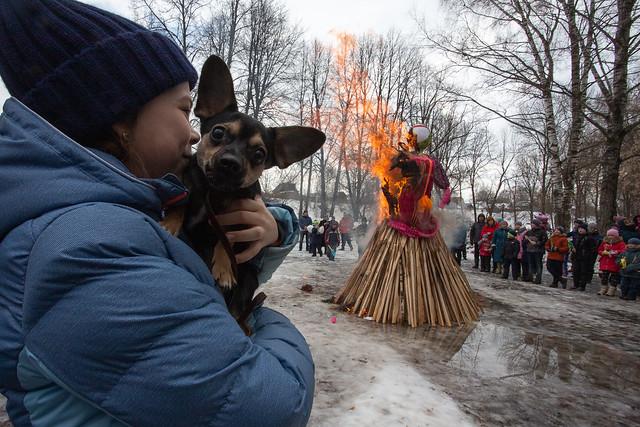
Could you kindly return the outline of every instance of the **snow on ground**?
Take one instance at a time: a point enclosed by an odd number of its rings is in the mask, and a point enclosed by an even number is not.
[[[545,286],[503,280],[494,275],[470,270],[470,261],[463,261],[463,267],[484,308],[479,322],[460,328],[413,328],[380,324],[345,313],[328,301],[342,286],[356,263],[357,251],[339,251],[335,263],[295,248],[263,289],[268,297],[265,304],[288,316],[304,335],[311,347],[316,367],[315,399],[309,426],[379,426],[528,425],[537,426],[640,425],[640,303],[595,295],[597,277],[586,293],[550,288]],[[6,415],[0,411],[0,427],[8,426]],[[314,287],[311,293],[300,289],[305,283]]]
[[[287,315],[300,330],[310,344],[316,366],[316,394],[310,422],[310,426],[433,426],[472,425],[472,421],[445,392],[413,368],[413,362],[397,351],[395,347],[380,340],[378,334],[373,333],[381,326],[343,313],[336,306],[326,302],[344,281],[346,272],[354,266],[357,259],[357,251],[337,251],[337,262],[331,262],[325,257],[312,257],[307,252],[294,250],[264,289],[268,296],[265,304]],[[304,283],[313,286],[313,292],[309,293],[298,290]],[[330,321],[332,316],[338,317],[335,324]]]
[[[266,304],[288,316],[304,335],[310,344],[316,365],[316,395],[310,426],[359,425],[386,426],[492,425],[639,425],[640,420],[640,337],[636,332],[640,317],[640,304],[595,295],[596,279],[586,294],[527,283],[508,281],[470,269],[469,261],[463,261],[463,266],[484,307],[480,321],[462,328],[414,328],[378,324],[343,312],[328,301],[342,286],[356,262],[356,252],[339,251],[336,262],[294,250],[264,289],[268,296]],[[299,289],[306,284],[314,286],[310,294]],[[335,324],[330,321],[332,316],[338,317]]]

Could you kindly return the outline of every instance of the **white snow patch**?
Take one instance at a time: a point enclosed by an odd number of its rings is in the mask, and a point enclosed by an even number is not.
[[[472,418],[464,412],[452,398],[415,368],[416,361],[404,354],[395,346],[402,342],[384,334],[384,326],[343,312],[335,305],[325,302],[339,287],[357,260],[357,250],[338,251],[335,263],[324,257],[312,257],[306,252],[295,248],[263,289],[268,296],[265,304],[279,311],[291,319],[310,345],[316,368],[315,400],[308,426],[432,426],[473,425]],[[313,292],[307,293],[300,290],[303,285],[313,285]],[[404,327],[399,327],[398,334],[408,333]],[[334,315],[337,322],[330,321]]]
[[[411,367],[392,360],[380,370],[371,370],[372,379],[367,390],[363,393],[346,402],[345,406],[352,405],[344,414],[326,425],[354,426],[372,425],[389,426],[396,425],[419,426],[467,426],[472,424],[452,399],[423,377]]]

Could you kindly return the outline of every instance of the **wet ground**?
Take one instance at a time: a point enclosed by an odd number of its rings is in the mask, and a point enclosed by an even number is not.
[[[294,250],[264,289],[268,296],[266,304],[286,314],[305,336],[311,347],[316,365],[316,395],[310,426],[388,426],[531,425],[535,426],[640,425],[640,303],[595,295],[597,284],[595,280],[586,293],[548,288],[542,285],[502,280],[496,276],[471,270],[464,260],[463,267],[484,308],[479,322],[460,328],[415,328],[379,324],[344,313],[336,306],[327,302],[340,288],[357,261],[356,252],[340,251],[336,262]],[[5,427],[6,416],[0,411],[0,427]],[[312,285],[312,293],[299,290],[304,285]]]
[[[286,313],[306,336],[312,348],[317,367],[317,391],[310,425],[438,425],[451,425],[428,399],[450,398],[448,412],[462,422],[483,425],[640,425],[640,303],[595,295],[597,285],[595,278],[590,292],[582,293],[526,283],[501,280],[496,276],[471,270],[465,261],[463,266],[484,307],[480,322],[461,328],[412,328],[378,324],[343,313],[335,306],[324,302],[338,291],[355,262],[354,254],[341,252],[335,264],[294,251],[285,262],[285,266],[268,285],[268,304]],[[437,394],[424,396],[425,400],[407,409],[417,416],[409,417],[389,401],[390,395],[401,401],[401,391],[390,382],[382,393],[368,382],[368,376],[388,365],[400,366],[420,377]],[[342,413],[357,410],[348,403],[368,390],[372,396],[360,418],[355,417],[353,424]],[[295,292],[303,284],[312,284],[313,293]],[[337,315],[336,325],[326,321],[330,315]]]

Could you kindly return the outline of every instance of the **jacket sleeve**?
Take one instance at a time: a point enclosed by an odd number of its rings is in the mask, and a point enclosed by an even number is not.
[[[310,352],[303,337],[284,316],[265,308],[256,309],[253,337],[246,337],[228,312],[221,294],[207,277],[206,267],[187,270],[175,253],[191,249],[162,231],[151,219],[127,208],[94,206],[75,210],[61,216],[41,232],[33,248],[25,281],[24,320],[26,348],[51,372],[62,387],[123,422],[134,426],[230,426],[294,426],[306,424],[311,409],[314,387],[314,367]]]
[[[274,217],[283,233],[280,237],[281,245],[277,246],[268,247],[262,250],[251,262],[257,269],[258,273],[258,280],[261,284],[267,282],[296,244],[299,238],[298,228],[299,224],[297,217],[294,212],[289,206],[282,204],[267,204],[268,209]]]
[[[567,254],[569,251],[568,240],[566,239],[562,239],[561,242],[561,244],[559,248],[559,253],[563,254]]]

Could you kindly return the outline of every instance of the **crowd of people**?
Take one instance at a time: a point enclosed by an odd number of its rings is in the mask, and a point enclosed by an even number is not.
[[[309,215],[306,209],[299,218],[299,230],[300,234],[299,245],[299,251],[303,251],[303,245],[305,249],[313,257],[326,255],[331,261],[335,261],[338,250],[344,251],[347,245],[352,252],[354,248],[354,240],[357,240],[366,233],[367,225],[366,218],[362,218],[360,224],[354,228],[354,220],[351,214],[345,213],[338,223],[334,216],[319,220],[313,220]],[[362,245],[357,245],[360,253]]]
[[[615,296],[619,292],[620,299],[635,300],[640,286],[640,214],[632,218],[617,217],[603,236],[598,229],[598,225],[577,219],[573,224],[573,228],[568,233],[562,226],[550,227],[548,215],[541,214],[535,217],[528,228],[518,221],[511,226],[506,220],[480,214],[469,230],[469,239],[474,249],[474,268],[482,272],[498,274],[503,278],[541,284],[545,255],[547,269],[553,278],[550,287],[567,289],[569,277],[573,280],[569,290],[585,291],[587,284],[591,283],[597,266],[601,285],[598,295]],[[461,249],[467,246],[459,241],[452,251],[459,263]]]

